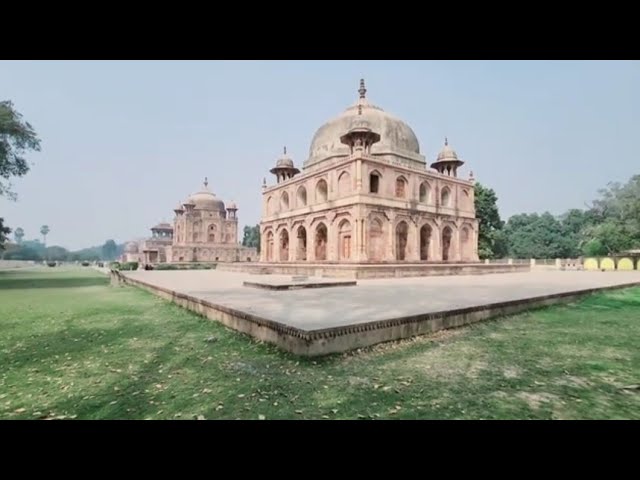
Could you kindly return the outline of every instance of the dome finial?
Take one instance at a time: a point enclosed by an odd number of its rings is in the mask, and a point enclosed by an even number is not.
[[[288,147],[284,146],[284,155],[288,154],[287,153],[287,148]]]
[[[360,103],[358,106],[358,115],[362,115],[362,106]]]
[[[367,91],[365,87],[365,83],[364,79],[360,79],[360,87],[358,91],[360,96],[360,99],[364,99]]]
[[[205,189],[208,188],[208,179],[206,176],[204,180],[204,185]]]
[[[448,139],[445,135],[445,143],[444,141],[446,147],[447,145],[448,147]]]

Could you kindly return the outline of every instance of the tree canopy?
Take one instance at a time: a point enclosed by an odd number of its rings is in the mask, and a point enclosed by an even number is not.
[[[24,155],[29,150],[40,151],[40,141],[34,129],[29,123],[24,121],[21,114],[15,110],[12,101],[0,101],[0,195],[15,199],[15,194],[11,189],[11,184],[9,180],[13,177],[23,177],[30,169]]]
[[[243,232],[243,236],[242,245],[248,247],[252,247],[256,248],[259,253],[260,251],[260,228],[259,224],[254,226],[245,226]]]
[[[102,247],[102,260],[114,260],[116,257],[118,252],[118,248],[114,240],[110,239],[105,242],[105,243]]]
[[[500,216],[497,204],[497,196],[493,189],[488,188],[477,182],[475,188],[475,201],[476,217],[479,223],[478,253],[480,258],[498,258],[504,256],[506,249],[502,233],[503,223]]]

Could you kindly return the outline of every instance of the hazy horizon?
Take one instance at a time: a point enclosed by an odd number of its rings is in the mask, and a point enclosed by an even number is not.
[[[47,245],[60,245],[73,250],[102,244],[109,238],[119,243],[149,236],[152,225],[173,219],[173,207],[200,188],[206,176],[213,192],[225,202],[235,201],[239,208],[239,242],[245,225],[256,225],[260,219],[262,178],[273,184],[270,170],[285,145],[299,168],[306,159],[311,140],[318,127],[356,101],[359,78],[366,78],[368,100],[407,122],[419,138],[421,153],[433,162],[446,137],[465,163],[459,175],[466,179],[470,169],[478,181],[496,191],[503,220],[514,214],[549,211],[557,215],[571,208],[584,208],[609,181],[625,181],[638,171],[636,155],[640,144],[640,63],[636,61],[0,61],[0,100],[9,100],[39,134],[43,151],[28,155],[32,169],[23,179],[11,179],[18,202],[0,197],[0,216],[10,228],[23,227],[26,241],[39,237],[40,225],[50,225]]]

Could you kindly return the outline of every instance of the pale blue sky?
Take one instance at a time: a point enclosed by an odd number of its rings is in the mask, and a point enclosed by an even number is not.
[[[428,161],[433,161],[446,136],[465,162],[463,177],[473,170],[477,180],[497,191],[502,218],[518,213],[549,210],[556,215],[572,207],[581,208],[610,180],[624,181],[640,170],[640,63],[611,61],[60,61],[4,61],[0,63],[0,100],[10,99],[42,138],[42,152],[30,155],[33,171],[13,184],[19,197],[16,203],[0,198],[0,214],[12,228],[23,226],[28,239],[37,237],[40,225],[47,223],[51,229],[47,243],[73,249],[101,244],[110,237],[119,242],[148,235],[150,227],[161,220],[172,220],[174,206],[199,188],[206,175],[214,192],[225,201],[235,200],[239,207],[240,227],[259,222],[262,177],[271,182],[269,171],[285,144],[299,167],[306,158],[311,138],[318,127],[356,101],[359,78],[366,78],[369,100],[406,121],[415,131]]]

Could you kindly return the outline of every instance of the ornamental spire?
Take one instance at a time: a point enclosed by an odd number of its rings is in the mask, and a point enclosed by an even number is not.
[[[360,98],[360,99],[364,99],[367,91],[365,87],[365,83],[364,79],[360,79],[360,87],[358,91]]]

